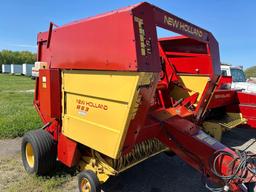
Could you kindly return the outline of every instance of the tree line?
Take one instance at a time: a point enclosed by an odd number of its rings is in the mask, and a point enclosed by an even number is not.
[[[21,64],[25,63],[32,64],[36,61],[36,54],[29,51],[15,51],[7,50],[4,50],[0,51],[0,65],[5,64]]]
[[[24,64],[22,63],[34,64],[34,63],[36,60],[36,54],[28,51],[15,51],[7,50],[4,50],[0,51],[0,68],[2,64]],[[246,76],[249,77],[256,77],[256,66],[252,66],[254,67],[247,68],[245,71]]]
[[[252,66],[254,67],[247,68],[245,71],[245,75],[246,73],[247,78],[252,77],[256,77],[256,66]]]

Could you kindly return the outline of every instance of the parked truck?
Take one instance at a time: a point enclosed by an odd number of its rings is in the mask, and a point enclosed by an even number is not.
[[[232,89],[236,89],[240,90],[244,92],[251,93],[255,93],[256,95],[256,84],[251,81],[247,81],[246,76],[244,72],[242,67],[237,66],[237,67],[229,65],[226,65],[222,64],[221,67],[221,71],[223,76],[231,76],[232,78],[232,82],[231,87]]]

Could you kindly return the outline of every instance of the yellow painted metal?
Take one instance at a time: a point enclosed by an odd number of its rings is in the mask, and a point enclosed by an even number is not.
[[[204,121],[203,123],[203,127],[204,131],[212,136],[216,139],[220,141],[222,137],[223,129],[223,127],[217,122]]]
[[[171,93],[173,98],[174,98],[177,100],[181,99],[182,98],[186,98],[197,92],[199,93],[199,95],[197,101],[198,103],[201,98],[203,91],[204,91],[209,80],[209,76],[190,75],[180,75],[180,78],[183,86],[192,91],[190,91],[182,89],[181,87],[175,86]]]
[[[82,192],[92,192],[91,189],[91,185],[89,181],[87,180],[89,179],[83,178],[82,177],[81,183],[81,187],[80,185]]]
[[[26,157],[27,162],[30,168],[33,168],[34,166],[34,162],[35,160],[34,161],[35,156],[34,158],[34,153],[32,145],[29,143],[27,143],[25,147],[25,151]]]
[[[227,113],[225,117],[221,119],[216,119],[205,121],[203,122],[203,126],[204,130],[218,140],[221,140],[222,134],[224,132],[236,127],[237,126],[243,124],[245,124],[247,121],[242,115],[241,113]]]
[[[104,156],[92,149],[90,154],[89,152],[87,153],[91,155],[86,156],[82,156],[81,160],[78,166],[79,171],[88,170],[92,170],[97,176],[100,182],[103,183],[107,181],[107,180],[110,176],[114,176],[136,165],[141,162],[162,152],[166,151],[170,150],[169,149],[165,147],[162,143],[155,139],[150,139],[142,142],[134,146],[133,150],[129,153],[122,156],[118,159],[114,159],[106,156]]]
[[[242,114],[240,113],[227,113],[228,117],[229,120],[227,121],[220,122],[220,126],[221,125],[226,129],[231,129],[237,126],[242,124],[246,124],[247,123],[247,119],[243,118]]]
[[[129,124],[135,113],[137,112],[140,86],[149,85],[154,81],[154,73],[120,72],[96,71],[64,70],[62,74],[62,100],[63,112],[62,119],[63,125],[62,130],[64,135],[78,142],[104,154],[115,159],[119,157]]]
[[[96,158],[98,157],[90,156],[83,156],[80,162],[79,163],[78,167],[80,171],[86,170],[90,170],[94,172],[97,176],[100,182],[101,183],[107,182],[106,181],[110,178],[108,177],[113,176],[117,174],[118,173],[105,162],[106,161],[101,161]]]

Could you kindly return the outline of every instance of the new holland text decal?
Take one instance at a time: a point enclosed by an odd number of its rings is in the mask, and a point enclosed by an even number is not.
[[[76,99],[76,109],[77,109],[79,114],[84,116],[88,113],[91,108],[94,108],[100,110],[108,110],[108,106],[103,104],[93,102],[81,99]]]

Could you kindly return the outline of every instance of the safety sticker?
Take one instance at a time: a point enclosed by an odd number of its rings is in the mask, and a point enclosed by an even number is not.
[[[197,138],[212,146],[213,145],[217,143],[217,141],[216,140],[205,133],[203,132],[202,132],[196,136]]]

